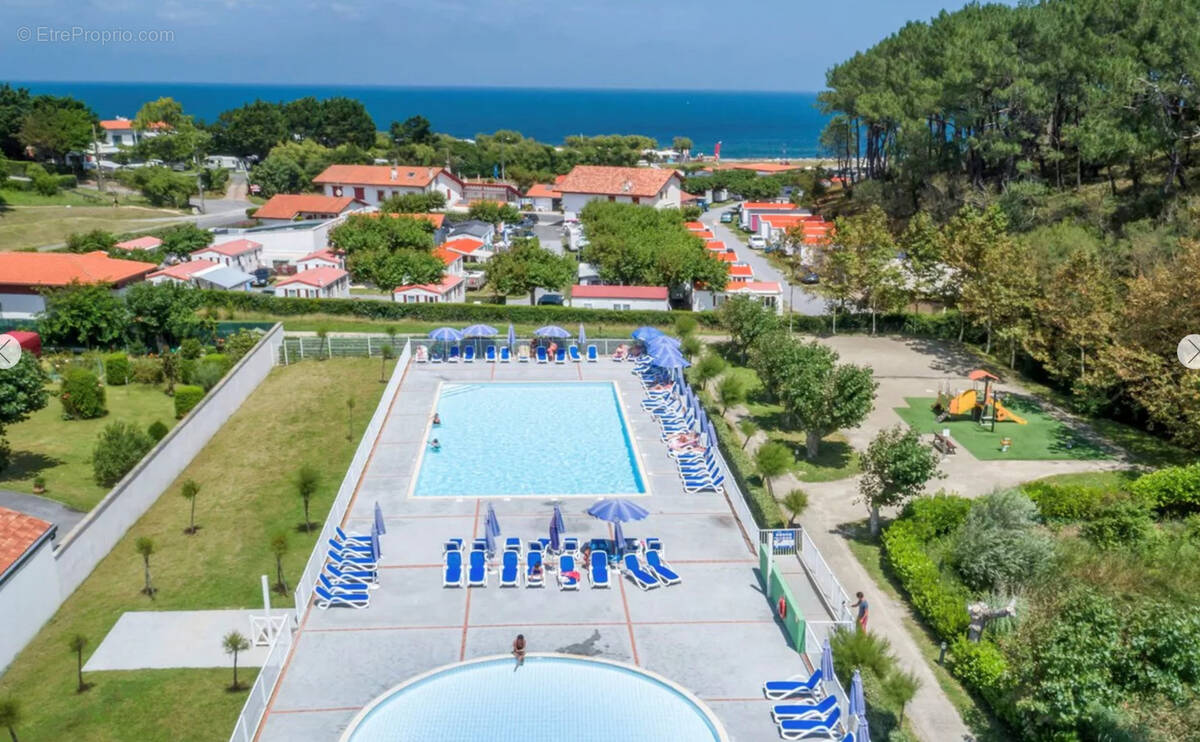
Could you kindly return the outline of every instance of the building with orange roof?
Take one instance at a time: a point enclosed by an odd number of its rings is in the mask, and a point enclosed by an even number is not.
[[[465,200],[464,182],[444,168],[408,165],[330,165],[312,181],[328,196],[339,197],[349,196],[370,205],[377,206],[390,197],[407,194],[426,193],[442,193],[448,206],[458,205]]]
[[[666,311],[670,309],[668,288],[664,286],[610,285],[585,285],[580,284],[572,287],[568,306],[592,309],[631,310],[653,310]]]
[[[189,259],[211,260],[226,266],[233,267],[250,274],[263,264],[263,243],[244,238],[240,238],[217,243],[194,251],[189,254]]]
[[[0,628],[0,668],[6,667],[58,607],[62,598],[58,572],[53,553],[53,540],[57,527],[49,522],[12,509],[0,507]]]
[[[392,293],[392,300],[400,303],[458,303],[465,302],[465,293],[471,273],[464,269],[464,255],[471,252],[469,243],[484,244],[476,240],[464,239],[445,243],[435,248],[432,254],[441,259],[446,266],[441,281],[435,283],[411,284],[396,287]],[[456,246],[451,246],[451,242],[462,242]],[[476,250],[483,248],[475,246]]]
[[[678,208],[681,203],[682,182],[679,173],[673,169],[578,165],[555,186],[562,195],[562,207],[565,212],[578,213],[588,203],[594,200],[648,205],[658,208]]]
[[[302,298],[349,298],[349,273],[343,269],[330,267],[320,267],[302,271],[278,281],[274,286],[275,296]]]
[[[118,294],[131,284],[144,280],[157,267],[151,263],[111,258],[101,250],[83,254],[27,252],[0,252],[0,318],[13,319],[31,319],[46,309],[42,291],[68,286],[72,283],[109,283]]]
[[[296,266],[299,271],[305,271],[324,267],[341,269],[345,269],[345,260],[343,255],[329,248],[326,248],[316,251],[305,256],[296,261]]]
[[[759,217],[768,214],[806,215],[811,213],[807,210],[799,207],[789,202],[747,202],[741,204],[739,215],[739,225],[745,230],[757,232],[759,228]]]
[[[193,279],[198,275],[221,266],[215,261],[202,259],[198,259],[172,265],[148,274],[147,281],[154,284],[170,283],[180,285],[193,285]]]
[[[124,147],[131,147],[137,144],[145,138],[157,136],[159,132],[167,128],[166,124],[159,122],[152,124],[145,130],[135,129],[134,120],[122,117],[111,119],[99,121],[99,133],[103,134],[99,146],[100,152],[104,154],[112,154]]]
[[[335,197],[322,194],[276,194],[254,212],[254,218],[262,221],[271,222],[306,220],[325,220],[334,219],[344,214],[359,210],[367,206],[364,202],[355,200],[352,196]]]
[[[163,240],[157,237],[147,235],[116,243],[113,247],[123,250],[151,250],[159,248],[163,245]]]
[[[776,162],[726,162],[716,166],[722,170],[742,170],[751,171],[760,176],[765,176],[797,171],[803,169],[802,165]]]
[[[557,190],[555,186],[547,184],[533,184],[524,195],[529,204],[534,211],[545,212],[554,211],[560,209],[562,196],[561,192]]]
[[[485,178],[463,179],[464,199],[469,203],[480,201],[492,201],[497,203],[515,205],[520,203],[521,193],[515,184],[505,181]]]
[[[753,279],[753,271],[750,265],[733,263],[728,265],[728,273],[731,280],[748,281]]]

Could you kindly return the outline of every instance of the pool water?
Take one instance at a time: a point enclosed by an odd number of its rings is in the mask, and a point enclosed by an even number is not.
[[[521,668],[514,670],[514,660],[508,658],[482,661],[445,669],[386,694],[356,720],[342,737],[343,742],[473,742],[509,740],[524,742],[711,742],[724,739],[713,716],[696,701],[650,675],[618,665],[565,657],[529,657]]]
[[[429,437],[439,440],[440,451],[426,446],[412,496],[466,496],[603,495],[644,493],[645,487],[613,382],[569,382],[565,383],[517,383],[443,384],[435,407],[443,424],[430,429]]]

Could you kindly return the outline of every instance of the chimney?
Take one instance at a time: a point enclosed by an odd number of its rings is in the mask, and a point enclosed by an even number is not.
[[[397,180],[398,174],[397,168],[393,166],[390,171],[390,179],[393,181]]]

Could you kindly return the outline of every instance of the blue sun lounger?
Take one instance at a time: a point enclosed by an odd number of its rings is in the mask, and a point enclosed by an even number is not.
[[[558,348],[555,352],[555,364],[564,364],[566,359],[566,350],[563,348]]]
[[[340,593],[336,594],[330,592],[320,585],[316,585],[315,591],[317,607],[323,609],[337,606],[352,607],[357,609],[369,607],[369,593],[365,591]]]
[[[377,581],[378,573],[374,570],[343,568],[329,563],[323,570],[328,574],[331,583],[340,586],[352,586],[358,589],[364,588],[373,589],[379,586]]]
[[[370,535],[364,535],[352,532],[348,533],[339,526],[335,526],[335,535],[338,540],[345,542],[356,542],[369,544],[371,540]]]
[[[799,696],[810,696],[816,698],[823,696],[825,692],[822,683],[823,678],[821,671],[818,667],[804,679],[795,676],[783,681],[769,681],[764,684],[763,690],[765,698],[772,700],[782,700]]]
[[[586,351],[586,355],[587,361],[593,363],[598,361],[598,351],[597,346],[593,344],[588,344]]]
[[[519,555],[516,551],[510,550],[505,550],[502,555],[500,577],[500,587],[514,587],[518,586],[519,572]]]
[[[458,346],[451,346],[448,351],[447,362],[455,363],[459,360],[460,354],[460,350]]]
[[[646,552],[645,556],[648,569],[652,573],[665,585],[672,585],[680,583],[681,579],[675,571],[662,559],[659,551],[655,550]]]
[[[560,590],[574,590],[578,589],[579,580],[571,577],[567,577],[566,573],[576,571],[576,563],[573,553],[564,553],[559,557],[558,572],[558,583]]]
[[[489,345],[484,352],[485,361],[491,363],[496,363],[496,350],[495,346],[491,346]]]
[[[328,545],[339,552],[347,552],[352,554],[367,555],[372,553],[372,548],[370,544],[366,544],[355,542],[342,542],[330,537],[328,540]]]
[[[520,537],[507,537],[505,541],[504,550],[507,551],[514,551],[519,554],[522,553],[522,543]]]
[[[625,554],[623,561],[624,569],[625,574],[630,577],[639,588],[646,590],[657,588],[659,584],[656,576],[643,568],[636,554]]]
[[[536,355],[537,363],[544,364],[548,362],[548,358],[546,348],[542,346],[538,346],[536,350]]]
[[[463,581],[464,575],[462,561],[462,552],[458,550],[452,550],[444,553],[443,558],[444,566],[443,587],[463,587]]]
[[[573,344],[569,346],[567,350],[571,361],[577,363],[581,362],[581,355],[579,349],[577,345]]]
[[[509,363],[511,359],[511,353],[510,349],[506,346],[501,346],[500,351],[500,363]]]
[[[608,568],[608,556],[606,552],[602,550],[595,550],[590,554],[589,569],[589,580],[593,588],[608,588],[610,585],[610,580]]]
[[[486,556],[484,551],[472,550],[469,555],[468,586],[475,587],[486,587],[487,583]]]
[[[837,739],[835,730],[840,720],[840,708],[835,707],[826,717],[814,719],[782,719],[778,721],[780,737],[786,740],[798,740],[810,737],[819,736],[831,739]]]
[[[475,347],[472,345],[467,345],[463,350],[463,361],[466,363],[473,363],[475,359],[476,355]]]
[[[800,719],[825,718],[832,710],[838,706],[838,698],[830,694],[816,703],[799,703],[775,704],[772,709],[772,716],[777,724],[784,719]]]
[[[357,595],[368,590],[367,586],[363,584],[356,584],[346,585],[335,583],[326,573],[322,572],[318,577],[318,587],[322,588],[331,595],[341,597],[352,595]]]
[[[544,565],[541,550],[531,550],[526,556],[527,564],[525,575],[526,587],[540,587],[544,586]],[[542,567],[542,571],[539,575],[533,572],[535,565]]]
[[[373,569],[377,566],[373,557],[364,555],[360,552],[343,551],[342,549],[331,548],[327,553],[328,558],[333,564],[354,569]]]

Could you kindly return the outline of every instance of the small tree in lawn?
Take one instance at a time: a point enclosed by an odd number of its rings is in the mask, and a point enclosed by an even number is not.
[[[324,325],[317,328],[316,334],[320,342],[317,356],[318,360],[324,360],[328,357],[327,352],[329,348],[328,339],[329,330]]]
[[[774,499],[772,480],[788,471],[794,463],[794,458],[789,448],[783,443],[776,441],[767,441],[760,446],[755,453],[755,464],[767,487],[769,495]]]
[[[862,458],[863,475],[859,485],[860,493],[870,512],[870,530],[872,535],[878,534],[880,508],[887,506],[898,506],[920,494],[930,479],[940,475],[939,468],[940,459],[937,452],[922,442],[916,430],[899,425],[879,431]]]
[[[180,494],[190,504],[189,527],[185,529],[185,533],[190,535],[195,533],[197,530],[194,519],[195,503],[200,487],[194,480],[190,479],[184,481],[181,488]]]
[[[789,527],[794,527],[796,519],[807,507],[809,503],[809,499],[807,493],[801,489],[793,489],[783,498],[782,503],[783,508],[789,513]]]
[[[882,681],[882,690],[884,695],[899,707],[899,722],[903,722],[905,708],[921,687],[921,681],[912,673],[907,672],[895,667]]]
[[[77,659],[77,692],[81,693],[86,691],[90,686],[84,682],[82,671],[82,658],[83,652],[86,647],[88,640],[83,634],[75,634],[70,639],[68,643],[71,652],[75,654]]]
[[[703,343],[699,338],[694,335],[689,335],[684,337],[681,343],[681,350],[686,357],[690,358],[694,358],[699,355],[703,348]]]
[[[384,345],[381,350],[381,358],[380,383],[386,383],[386,368],[387,362],[393,358],[394,354],[394,346],[389,344],[390,345]]]
[[[289,547],[287,535],[285,531],[279,531],[272,536],[270,542],[269,547],[275,558],[276,564],[277,578],[275,589],[281,594],[286,594],[287,590],[287,586],[284,577],[282,561],[287,552]]]
[[[695,379],[702,389],[706,386],[707,382],[715,378],[725,371],[727,365],[724,359],[720,356],[714,353],[707,353],[693,368],[693,374]]]
[[[717,389],[717,395],[722,407],[722,417],[730,407],[746,401],[746,387],[741,377],[731,374],[727,374],[721,380]]]
[[[22,721],[21,709],[16,699],[12,698],[0,699],[0,726],[6,727],[9,733],[12,742],[19,742],[15,729],[18,724]]]
[[[223,638],[222,645],[226,653],[233,655],[233,681],[230,691],[237,691],[241,689],[237,674],[238,667],[237,662],[238,654],[249,649],[250,644],[247,638],[239,632],[233,630]]]
[[[355,399],[349,395],[346,399],[348,429],[347,440],[353,440],[353,413],[356,403]]]
[[[741,447],[743,451],[755,434],[759,431],[759,427],[756,421],[748,417],[741,419],[738,423],[738,427],[744,438],[743,443]]]
[[[150,558],[155,552],[155,543],[150,537],[139,537],[135,542],[135,549],[138,554],[142,556],[144,564],[144,586],[141,592],[149,596],[153,599],[156,591],[152,584],[150,566]]]
[[[304,528],[306,532],[311,532],[311,522],[309,516],[311,499],[317,492],[320,482],[320,474],[312,465],[305,464],[298,471],[296,482],[297,492],[302,500],[304,513]]]
[[[165,384],[164,391],[168,396],[174,396],[174,387],[179,375],[179,366],[177,354],[166,349],[162,354],[161,359],[162,372]]]

